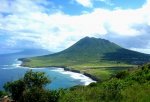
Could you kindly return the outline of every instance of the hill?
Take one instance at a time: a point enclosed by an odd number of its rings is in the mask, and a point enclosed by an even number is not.
[[[27,56],[29,57],[40,56],[50,54],[51,54],[53,53],[47,50],[41,49],[22,49],[20,50],[19,50],[15,52],[10,53],[0,54],[1,57],[5,57],[6,55],[6,57],[10,56],[19,57],[17,58]]]
[[[66,60],[62,60],[62,62],[70,60],[73,61],[70,63],[74,64],[73,63],[77,64],[82,62],[85,63],[93,63],[95,61],[96,63],[100,63],[102,61],[117,61],[130,64],[142,64],[146,62],[150,61],[150,57],[149,55],[137,52],[125,49],[121,47],[116,44],[104,39],[96,38],[92,38],[86,37],[74,44],[74,45],[63,51],[52,55],[44,56],[45,57],[53,57],[53,61],[55,59],[57,60],[64,59]]]
[[[116,44],[107,40],[99,38],[95,38],[85,37],[67,49],[63,51],[53,54],[37,57],[26,59],[22,61],[24,61],[23,65],[25,66],[36,67],[51,66],[68,67],[76,70],[80,70],[81,72],[85,72],[90,74],[99,75],[103,75],[101,74],[107,75],[110,73],[109,72],[105,70],[102,71],[102,69],[110,69],[115,67],[115,70],[117,66],[117,71],[119,68],[119,70],[125,67],[129,67],[132,65],[142,64],[150,61],[150,55],[137,52],[133,51],[123,48]],[[98,70],[101,69],[101,71]]]
[[[144,64],[146,65],[136,68],[131,69],[133,70],[128,71],[124,71],[118,72],[115,76],[110,79],[109,80],[98,83],[93,83],[86,87],[84,86],[76,86],[72,88],[69,90],[65,91],[65,93],[59,98],[59,102],[99,102],[150,102],[150,80],[150,64]]]

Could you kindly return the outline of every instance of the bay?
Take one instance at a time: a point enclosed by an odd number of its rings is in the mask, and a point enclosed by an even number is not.
[[[56,68],[52,67],[46,68],[31,68],[19,66],[22,63],[16,59],[21,58],[37,56],[48,54],[49,54],[49,52],[41,50],[29,49],[26,50],[20,51],[15,53],[3,54],[0,55],[0,90],[3,90],[3,86],[6,82],[11,81],[13,81],[23,77],[26,71],[31,70],[38,72],[45,72],[47,77],[51,80],[51,83],[46,86],[47,89],[51,89],[68,88],[77,85],[87,85],[92,82],[94,82],[93,80],[81,74],[67,71],[63,71],[65,70],[62,68]]]

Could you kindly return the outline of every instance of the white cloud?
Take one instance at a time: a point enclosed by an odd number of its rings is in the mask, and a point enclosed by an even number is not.
[[[5,9],[7,8],[8,12],[12,14],[9,15],[4,17],[0,15],[0,30],[4,30],[9,32],[11,37],[10,36],[9,42],[11,39],[16,46],[18,41],[24,40],[32,42],[36,45],[48,49],[52,51],[59,51],[63,49],[68,47],[81,38],[87,36],[95,36],[99,35],[102,36],[106,35],[110,33],[124,37],[129,37],[140,36],[144,33],[147,33],[145,29],[138,29],[137,26],[142,25],[149,25],[150,27],[150,11],[149,13],[150,5],[150,0],[141,8],[132,10],[132,9],[123,10],[121,9],[112,10],[102,9],[98,8],[93,10],[93,12],[88,13],[74,16],[68,15],[60,11],[58,11],[54,13],[48,14],[44,12],[45,9],[34,2],[30,0],[16,0],[16,2],[11,4],[10,8],[6,6],[6,7],[0,8],[0,12],[6,12]],[[77,1],[87,6],[91,5],[90,0],[85,0],[81,1]]]
[[[140,52],[148,54],[150,54],[150,48],[148,49],[136,48],[130,48],[131,50]]]
[[[93,5],[94,1],[99,1],[111,6],[114,5],[111,1],[111,0],[75,0],[77,3],[85,7],[91,7],[89,8],[93,7]]]
[[[92,1],[93,0],[75,0],[75,1],[85,7],[92,7],[93,6]]]
[[[112,3],[112,0],[97,0],[95,1],[100,1],[105,3],[106,4],[111,6],[115,4]]]

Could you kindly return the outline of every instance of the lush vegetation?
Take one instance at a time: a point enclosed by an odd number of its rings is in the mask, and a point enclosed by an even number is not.
[[[43,56],[25,59],[22,59],[23,62],[25,62],[21,65],[32,67],[46,67],[51,66],[66,67],[71,69],[80,71],[82,73],[87,73],[92,75],[99,79],[103,80],[107,79],[118,70],[126,69],[130,67],[133,67],[133,65],[145,63],[150,61],[150,55],[145,54],[129,50],[123,48],[107,40],[94,38],[85,37],[67,49],[63,51],[54,54]]]
[[[93,83],[86,87],[82,86],[80,86],[72,88],[71,89],[66,91],[64,95],[60,97],[60,102],[149,102],[150,100],[150,64],[145,65],[145,66],[128,71],[122,71],[115,75],[114,77],[107,81],[105,81],[101,83]]]
[[[45,73],[28,71],[25,75],[23,79],[20,79],[16,81],[6,83],[4,87],[6,91],[10,93],[11,97],[18,102],[149,102],[150,100],[150,64],[146,64],[146,65],[136,68],[129,70],[119,72],[114,76],[110,79],[106,81],[96,83],[92,83],[88,86],[76,86],[69,89],[62,90],[62,89],[55,91],[46,90],[44,87],[48,82],[50,82],[44,74]]]

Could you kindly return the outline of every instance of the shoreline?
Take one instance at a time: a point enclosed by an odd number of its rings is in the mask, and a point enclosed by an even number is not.
[[[81,74],[88,77],[94,81],[96,82],[100,81],[100,80],[90,74],[83,72],[85,73],[80,72],[79,70],[75,70],[67,67],[61,66],[46,66],[48,67],[59,68],[63,68],[65,70],[63,71],[68,71],[76,73]],[[40,67],[39,66],[39,68],[40,68]]]
[[[67,67],[63,67],[63,68],[65,71],[70,71],[75,73],[78,73],[86,76],[92,79],[92,80],[97,82],[97,81],[100,81],[100,80],[93,76],[92,75],[85,72],[83,73],[78,70],[74,70],[75,69],[67,68]],[[61,67],[62,68],[62,67]]]
[[[100,79],[96,78],[97,77],[90,75],[92,74],[84,73],[86,72],[83,73],[78,70],[76,70],[63,66],[40,66],[36,67],[38,66],[34,67],[31,67],[24,64],[25,61],[26,63],[26,59],[22,58],[20,58],[17,60],[23,62],[19,65],[23,67],[36,68],[43,68],[44,67],[49,69],[49,67],[57,68],[61,68],[65,71],[69,71],[74,73],[81,74],[91,79],[91,81],[92,79],[94,83],[95,82],[102,81]]]

